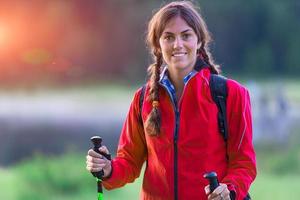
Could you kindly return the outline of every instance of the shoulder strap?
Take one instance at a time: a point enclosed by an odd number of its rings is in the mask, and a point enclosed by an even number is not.
[[[139,118],[141,123],[143,124],[142,117],[142,107],[144,99],[146,87],[146,84],[144,84],[141,89],[141,92],[139,100]]]
[[[210,81],[210,89],[212,97],[218,108],[218,124],[220,132],[223,136],[225,141],[227,141],[228,137],[228,130],[226,110],[227,89],[227,83],[226,85],[227,79],[221,75],[211,74]]]
[[[228,128],[226,110],[226,102],[228,94],[227,85],[227,80],[224,76],[213,74],[211,74],[210,81],[210,88],[212,97],[218,108],[218,121],[219,129],[224,138],[224,139],[227,145],[228,133]],[[235,193],[230,192],[230,195],[231,199],[235,199]],[[248,193],[244,200],[251,200],[249,193]]]
[[[225,141],[227,141],[228,137],[228,130],[226,110],[227,89],[227,84],[226,86],[227,79],[221,75],[211,74],[210,81],[210,88],[212,97],[218,108],[218,124],[220,132],[223,136]],[[141,123],[142,121],[142,107],[144,99],[146,84],[142,86],[139,101],[139,116]]]

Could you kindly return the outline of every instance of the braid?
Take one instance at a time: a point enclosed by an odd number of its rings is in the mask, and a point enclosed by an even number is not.
[[[156,59],[155,63],[149,66],[148,71],[150,75],[150,88],[149,92],[148,101],[152,101],[152,109],[145,123],[145,126],[148,134],[152,136],[158,135],[160,131],[161,125],[161,117],[159,107],[159,85],[160,69],[163,62],[162,60],[162,56],[159,52],[155,54],[155,59]]]
[[[220,70],[219,65],[217,65],[215,64],[210,52],[208,49],[206,44],[204,43],[203,43],[200,48],[200,53],[203,57],[204,61],[209,65],[211,73],[216,74],[220,74]]]

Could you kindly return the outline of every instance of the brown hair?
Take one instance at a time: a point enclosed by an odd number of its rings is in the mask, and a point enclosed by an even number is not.
[[[161,68],[163,61],[159,40],[168,22],[175,17],[179,16],[194,30],[196,34],[198,39],[198,43],[202,42],[201,43],[201,47],[197,50],[197,52],[209,66],[211,72],[215,74],[219,74],[219,67],[215,64],[209,51],[208,45],[211,41],[211,37],[205,22],[195,6],[189,1],[174,1],[164,6],[157,11],[153,16],[149,22],[147,35],[146,42],[149,48],[154,59],[154,63],[149,66],[148,68],[150,87],[149,93],[148,100],[152,102],[152,110],[149,115],[146,121],[145,125],[148,135],[158,135],[160,131],[161,121],[160,111],[159,106],[159,94],[158,90],[159,84],[159,79]]]

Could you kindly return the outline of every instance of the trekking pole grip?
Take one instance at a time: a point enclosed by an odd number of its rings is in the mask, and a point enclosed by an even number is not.
[[[210,193],[211,193],[219,186],[219,182],[217,178],[217,173],[212,171],[213,172],[211,172],[204,174],[204,178],[206,178],[209,182]]]
[[[106,159],[111,160],[111,155],[109,154],[104,153],[99,151],[99,149],[102,145],[102,138],[99,136],[95,136],[91,137],[91,140],[94,146],[93,149],[95,152],[100,154],[106,158]],[[92,174],[96,177],[100,179],[104,176],[104,171],[102,170],[98,172],[92,172]]]

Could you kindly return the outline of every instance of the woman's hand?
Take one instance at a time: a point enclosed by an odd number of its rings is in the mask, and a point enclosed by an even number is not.
[[[110,175],[112,169],[111,165],[111,161],[107,159],[103,156],[101,154],[97,153],[92,149],[90,149],[86,157],[86,169],[90,172],[98,172],[102,170],[103,168],[104,174],[103,178],[104,178]],[[104,146],[99,147],[99,151],[104,153],[109,154],[109,153],[108,149]]]
[[[226,184],[220,183],[220,187],[219,185],[211,194],[210,191],[209,186],[208,184],[205,188],[205,191],[208,196],[208,200],[230,200],[230,191],[228,189]]]

